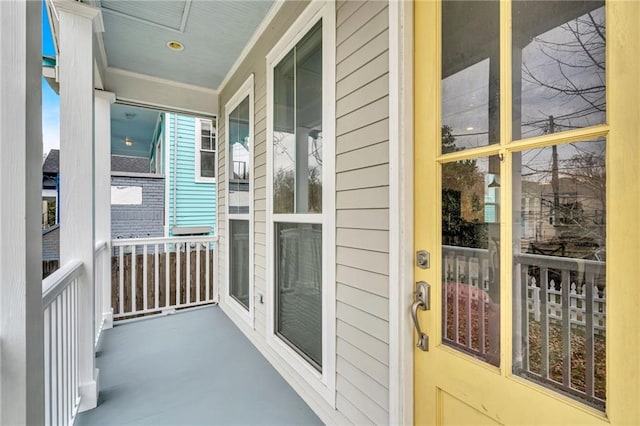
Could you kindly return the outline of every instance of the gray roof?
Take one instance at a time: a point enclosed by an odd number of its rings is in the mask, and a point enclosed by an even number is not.
[[[150,173],[150,163],[147,158],[137,157],[131,157],[112,155],[111,160],[111,171],[116,172],[143,173]]]
[[[48,154],[43,164],[42,169],[42,173],[55,173],[55,174],[59,173],[59,149],[51,149]]]

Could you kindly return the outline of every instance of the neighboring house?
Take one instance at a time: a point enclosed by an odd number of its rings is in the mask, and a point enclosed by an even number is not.
[[[216,224],[216,174],[217,120],[213,118],[203,118],[173,113],[161,113],[150,157],[150,169],[165,176],[165,236],[205,234],[215,234]]]
[[[137,157],[129,157],[113,155],[111,159],[111,231],[112,239],[160,237],[164,236],[165,188],[165,179],[163,175],[149,172],[149,163],[148,159]]]
[[[42,227],[47,228],[58,223],[58,216],[59,180],[58,178],[59,166],[59,155],[60,153],[58,149],[51,149],[43,162],[42,171]]]

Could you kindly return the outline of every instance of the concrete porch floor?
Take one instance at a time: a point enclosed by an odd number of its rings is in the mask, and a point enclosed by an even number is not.
[[[118,325],[104,333],[97,357],[97,366],[100,370],[100,391],[98,407],[78,415],[75,425],[203,425],[207,424],[230,425],[322,425],[321,421],[223,312],[217,306],[177,313],[172,315]]]

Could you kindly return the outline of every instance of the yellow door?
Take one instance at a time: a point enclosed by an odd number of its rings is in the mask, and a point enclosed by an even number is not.
[[[417,320],[428,341],[427,349],[415,348],[414,406],[416,424],[640,424],[640,284],[637,279],[640,258],[640,1],[474,1],[417,1],[414,8],[415,54],[415,249],[427,251],[430,261],[415,267],[415,280],[428,283],[429,306],[416,302]]]

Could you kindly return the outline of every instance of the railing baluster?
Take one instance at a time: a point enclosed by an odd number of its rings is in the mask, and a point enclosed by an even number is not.
[[[136,273],[136,253],[137,245],[130,245],[131,253],[131,275],[130,273],[131,279],[131,312],[137,312],[136,295],[137,280]]]
[[[145,311],[148,309],[148,303],[147,272],[148,274],[147,267],[147,259],[148,247],[146,243],[143,246],[143,305],[142,310]]]
[[[155,243],[154,250],[154,309],[158,309],[159,305],[159,288],[160,290],[159,281],[159,255],[158,251],[159,249],[159,245]]]
[[[477,287],[478,296],[477,301],[479,309],[478,330],[478,341],[479,349],[480,353],[484,355],[486,353],[485,342],[486,337],[485,334],[485,316],[486,292],[484,286],[484,277],[482,265],[483,265],[483,259],[479,257],[478,262],[478,289]]]
[[[119,253],[119,285],[118,289],[119,299],[119,309],[118,313],[123,315],[124,311],[124,253],[124,247],[118,247]]]
[[[549,330],[548,307],[548,294],[549,278],[548,269],[545,267],[541,267],[540,272],[541,282],[540,280],[541,298],[541,321],[540,325],[541,329],[541,376],[545,379],[549,379]]]
[[[594,396],[594,338],[595,334],[594,331],[593,316],[594,312],[593,305],[593,291],[595,283],[594,274],[591,270],[586,273],[586,282],[582,287],[582,295],[584,296],[586,320],[585,323],[585,348],[586,352],[585,381],[586,393],[589,397]]]
[[[449,294],[451,286],[449,281],[447,277],[447,272],[450,266],[450,253],[445,253],[444,248],[442,254],[444,261],[444,265],[442,272],[443,292],[443,316],[444,320],[442,334],[443,332],[443,338],[450,340],[447,334],[448,329],[449,307]]]
[[[201,272],[200,267],[200,263],[201,249],[200,251],[201,243],[197,241],[196,246],[196,301],[198,304],[201,300],[200,289],[200,278]]]
[[[210,299],[210,244],[208,241],[206,244],[206,252],[205,259],[206,263],[205,268],[205,277],[206,285],[205,296],[207,301],[211,300]]]
[[[187,305],[191,303],[190,297],[191,279],[191,252],[189,243],[185,243],[186,268],[185,274],[186,278],[186,297],[185,301]]]
[[[181,289],[180,291],[181,283],[181,262],[180,255],[181,247],[180,243],[175,245],[176,257],[176,275],[175,296],[176,294],[175,305],[180,307],[180,299]]]
[[[530,352],[529,347],[529,321],[528,298],[529,283],[528,282],[528,265],[520,263],[521,290],[522,294],[521,307],[521,329],[522,337],[521,335],[522,353],[522,369],[525,371],[529,371],[529,356]]]
[[[64,414],[64,372],[62,367],[63,363],[63,352],[62,325],[62,301],[60,297],[56,301],[56,316],[57,334],[56,338],[57,342],[56,355],[56,360],[57,380],[56,393],[58,405],[57,416],[57,421],[59,425],[63,422]]]
[[[56,308],[56,302],[55,300],[50,304],[52,329],[51,340],[51,351],[50,356],[52,369],[51,382],[51,394],[50,398],[52,403],[52,423],[58,422],[58,373],[59,373],[57,365],[58,335],[58,326]]]
[[[453,319],[454,337],[454,341],[459,344],[459,303],[460,285],[459,281],[460,277],[459,264],[458,256],[456,254],[454,257],[455,277],[454,276],[455,285],[455,290],[453,295],[454,299],[453,308]]]
[[[466,325],[465,323],[466,330],[465,334],[466,340],[466,347],[471,349],[472,335],[472,311],[471,296],[472,294],[470,274],[470,264],[472,257],[466,257],[464,264],[464,276],[466,280],[466,284],[465,286],[467,291],[466,302]]]
[[[78,364],[79,349],[78,345],[78,289],[77,280],[74,280],[72,290],[73,288],[73,304],[74,308],[73,315],[73,325],[74,341],[73,345],[74,357],[73,379],[74,389],[74,407],[78,404],[79,396]]]
[[[170,304],[170,259],[169,246],[166,242],[164,245],[165,265],[165,307],[168,308]]]
[[[571,328],[570,299],[570,271],[567,269],[562,269],[561,285],[562,301],[562,343],[563,365],[563,384],[571,387],[571,365],[572,353],[570,344]]]
[[[44,380],[45,398],[44,402],[45,410],[45,425],[48,425],[52,423],[52,417],[51,409],[52,411],[51,390],[51,374],[52,368],[51,364],[52,342],[51,335],[52,337],[51,310],[51,306],[44,308],[44,355]]]
[[[61,315],[62,321],[61,325],[62,337],[62,348],[61,352],[62,360],[62,395],[63,421],[63,425],[67,425],[67,420],[71,413],[68,407],[69,403],[68,394],[68,388],[69,384],[68,377],[69,367],[67,363],[68,348],[67,347],[68,342],[67,337],[67,317],[68,311],[67,298],[68,288],[65,289],[60,298],[61,302]]]

